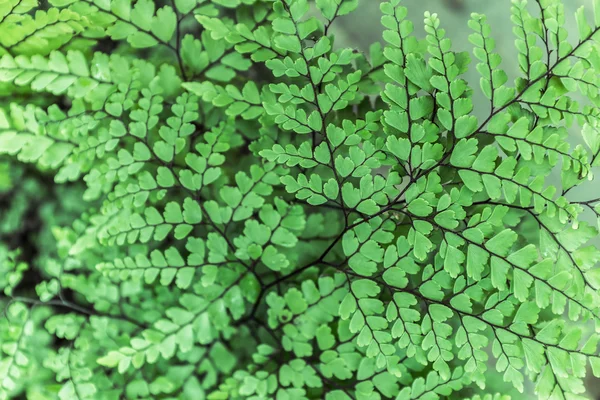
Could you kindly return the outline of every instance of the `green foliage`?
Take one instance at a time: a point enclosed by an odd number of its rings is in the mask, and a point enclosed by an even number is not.
[[[600,252],[593,244],[599,230],[586,220],[590,210],[600,218],[600,199],[573,200],[575,190],[593,178],[593,167],[600,165],[599,49],[600,6],[576,13],[579,38],[569,42],[560,0],[537,0],[535,14],[525,1],[513,0],[511,8],[520,72],[511,86],[484,15],[470,16],[472,52],[455,52],[437,15],[425,13],[425,38],[417,38],[400,0],[381,2],[383,44],[374,44],[368,53],[335,47],[334,20],[357,9],[358,0],[180,0],[165,3],[148,0],[53,0],[43,6],[28,0],[0,0],[0,91],[5,95],[0,102],[0,263],[3,315],[0,324],[0,399],[251,399],[255,400],[506,399],[510,396],[486,392],[486,384],[501,379],[519,391],[532,390],[542,399],[583,399],[586,375],[600,376],[600,296]],[[470,67],[480,73],[480,87],[471,88],[463,76]],[[473,91],[480,90],[489,102],[473,104]],[[583,140],[578,144],[569,133],[579,130]]]

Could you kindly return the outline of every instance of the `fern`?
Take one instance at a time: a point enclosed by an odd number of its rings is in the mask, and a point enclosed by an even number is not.
[[[382,45],[372,45],[368,54],[334,45],[337,18],[356,11],[358,0],[176,0],[166,4],[145,0],[53,0],[43,7],[29,0],[0,2],[0,91],[12,94],[0,101],[1,300],[4,312],[0,321],[0,398],[63,399],[171,398],[186,399],[509,399],[532,391],[541,399],[585,399],[588,373],[600,378],[597,325],[600,320],[597,227],[588,218],[600,216],[600,198],[582,195],[599,162],[598,53],[600,6],[576,12],[578,39],[569,41],[563,4],[557,0],[513,1],[510,9],[520,75],[510,84],[486,17],[473,13],[468,22],[472,52],[456,52],[437,14],[425,13],[423,38],[418,38],[401,0],[381,2]],[[480,87],[470,87],[464,75],[472,67],[479,73]],[[474,92],[481,91],[486,102],[474,105]],[[570,136],[579,128],[582,141]]]

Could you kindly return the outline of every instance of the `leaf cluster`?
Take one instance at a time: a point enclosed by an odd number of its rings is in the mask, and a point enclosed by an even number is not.
[[[485,15],[470,15],[470,52],[455,52],[437,14],[425,13],[423,39],[416,36],[401,0],[381,2],[382,44],[375,43],[367,53],[335,46],[335,19],[357,10],[359,0],[50,0],[48,8],[28,0],[0,0],[0,94],[0,184],[0,284],[4,312],[0,324],[0,399],[246,399],[257,400],[504,399],[498,379],[523,392],[531,381],[540,399],[586,399],[585,376],[600,376],[600,295],[600,251],[592,244],[599,231],[588,215],[600,216],[600,198],[576,200],[575,191],[594,179],[593,168],[600,165],[600,2],[576,15],[579,38],[569,41],[562,1],[554,0],[523,1],[512,0],[511,11],[520,76],[510,84]],[[463,76],[472,67],[480,74],[480,87],[471,87]],[[477,90],[488,100],[483,105],[472,102]],[[573,131],[581,131],[581,144],[572,139]]]

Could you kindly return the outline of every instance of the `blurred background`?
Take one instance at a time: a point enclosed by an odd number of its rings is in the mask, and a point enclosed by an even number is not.
[[[403,0],[402,4],[408,8],[408,18],[414,23],[414,33],[420,38],[424,38],[423,17],[425,11],[438,14],[442,25],[453,44],[453,50],[458,52],[467,51],[472,55],[472,46],[467,37],[472,33],[467,24],[472,12],[485,14],[492,29],[492,36],[496,42],[496,51],[503,59],[501,66],[506,72],[509,78],[509,85],[517,76],[519,70],[514,42],[513,25],[510,19],[511,0]],[[383,0],[361,0],[357,11],[335,20],[336,45],[342,47],[354,47],[368,53],[369,46],[376,41],[381,41],[382,28],[380,22],[381,14],[379,7]],[[495,365],[490,365],[489,369],[488,386],[485,392],[496,392],[511,395],[514,400],[528,399],[536,399],[531,385],[525,389],[525,393],[521,394],[514,390],[510,384],[504,383],[501,375],[495,373]],[[584,5],[588,11],[588,19],[592,20],[592,0],[563,0],[567,21],[566,26],[570,33],[570,43],[577,43],[578,35],[574,17],[576,10]],[[600,187],[596,181],[571,192],[569,199],[580,200],[600,197]],[[479,91],[479,75],[472,60],[471,69],[464,77],[475,90],[473,101],[475,105],[489,102]],[[589,379],[586,385],[591,399],[600,399],[600,382],[588,373]],[[576,126],[571,129],[570,141],[573,145],[582,143],[580,128]],[[549,179],[549,184],[560,185],[560,170]],[[536,16],[540,14],[534,0],[529,0],[531,13]],[[583,215],[591,224],[595,224],[593,213]],[[476,108],[475,113],[488,111],[484,108]],[[595,176],[600,176],[600,171],[595,171]]]

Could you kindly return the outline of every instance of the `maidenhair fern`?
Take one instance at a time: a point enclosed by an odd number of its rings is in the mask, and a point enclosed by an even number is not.
[[[519,71],[503,71],[490,26],[483,15],[473,14],[468,22],[472,52],[455,52],[437,14],[425,13],[423,38],[416,34],[407,15],[410,0],[381,2],[383,41],[370,47],[370,54],[334,46],[335,19],[356,10],[359,0],[135,0],[49,0],[49,5],[25,0],[0,0],[0,216],[0,283],[4,313],[0,321],[0,399],[275,399],[279,400],[456,399],[507,399],[503,393],[534,392],[541,399],[586,399],[585,377],[600,376],[600,268],[600,252],[593,244],[598,232],[590,217],[600,215],[600,198],[584,183],[593,179],[593,168],[600,165],[600,2],[576,14],[578,38],[569,37],[561,0],[512,1],[511,12]],[[472,67],[479,73],[479,86],[471,86],[464,75]],[[481,92],[488,101],[474,105],[474,92]]]

